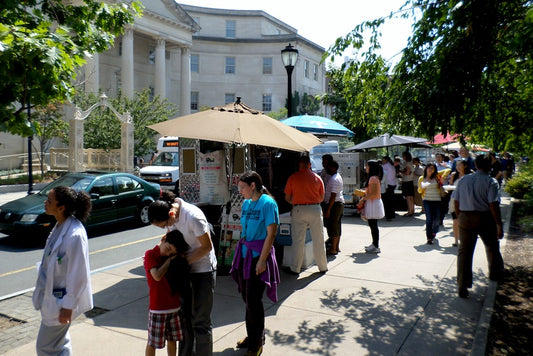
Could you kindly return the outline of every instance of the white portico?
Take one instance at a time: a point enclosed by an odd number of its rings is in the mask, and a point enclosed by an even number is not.
[[[188,114],[190,107],[190,48],[192,44],[192,35],[200,29],[198,25],[181,7],[172,0],[143,0],[145,8],[142,17],[137,19],[132,25],[126,27],[123,36],[116,39],[114,48],[88,59],[85,69],[85,91],[96,93],[102,91],[115,96],[120,89],[125,96],[132,97],[135,91],[140,91],[148,87],[152,89],[153,94],[169,100],[178,106],[180,115]]]

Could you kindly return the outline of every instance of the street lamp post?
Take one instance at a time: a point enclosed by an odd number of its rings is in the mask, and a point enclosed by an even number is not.
[[[292,117],[292,88],[291,75],[298,58],[298,50],[289,43],[281,52],[281,56],[283,64],[287,72],[288,80],[288,98],[287,103],[288,117]]]

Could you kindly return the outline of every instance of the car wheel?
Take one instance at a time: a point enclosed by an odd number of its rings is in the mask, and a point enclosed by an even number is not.
[[[148,209],[150,204],[149,202],[145,202],[140,208],[138,212],[138,220],[141,225],[148,225],[150,222],[148,216]]]

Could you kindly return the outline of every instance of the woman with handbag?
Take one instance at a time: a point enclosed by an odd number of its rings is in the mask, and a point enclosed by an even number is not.
[[[365,247],[366,253],[380,253],[379,242],[379,238],[378,219],[381,219],[385,217],[385,212],[381,196],[381,184],[380,182],[383,176],[383,169],[379,162],[374,160],[369,160],[366,165],[366,171],[368,175],[368,179],[365,185],[365,195],[361,200],[364,205],[363,210],[364,217],[366,218],[371,231],[372,239],[372,243]]]
[[[442,179],[446,177],[451,171],[450,169],[444,169],[439,172],[437,171],[437,167],[434,163],[430,163],[425,167],[423,176],[419,177],[418,190],[422,196],[424,209],[426,217],[426,232],[427,244],[433,244],[437,233],[439,229],[440,219],[440,213],[441,197],[445,192],[442,187]]]

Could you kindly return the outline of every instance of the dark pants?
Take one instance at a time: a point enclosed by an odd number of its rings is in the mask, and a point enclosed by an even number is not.
[[[394,194],[395,189],[395,185],[387,185],[386,192],[382,195],[382,199],[384,206],[385,214],[385,218],[387,219],[391,219],[395,218],[395,205],[394,200],[395,192]]]
[[[211,316],[215,279],[215,272],[193,273],[190,274],[192,294],[190,298],[183,300],[181,310],[183,335],[183,339],[179,344],[179,356],[190,356],[194,355],[201,356],[208,356],[212,355],[212,327]]]
[[[379,237],[378,220],[376,219],[368,219],[368,224],[371,230],[372,239],[372,243],[375,247],[379,247]]]
[[[426,217],[426,234],[427,240],[433,239],[438,231],[440,222],[440,207],[441,201],[433,201],[423,200],[423,204]]]
[[[245,318],[249,349],[255,350],[263,345],[265,321],[264,307],[262,300],[266,285],[255,272],[259,257],[257,257],[252,260],[250,279],[245,280],[243,276],[243,264],[241,264],[241,268],[239,271],[239,283],[241,287],[241,294],[246,306],[246,311]]]
[[[489,269],[489,278],[492,280],[498,280],[501,276],[504,264],[499,247],[499,241],[497,237],[497,233],[496,224],[490,212],[469,212],[461,211],[458,218],[460,242],[458,253],[457,266],[457,280],[459,289],[464,289],[472,287],[472,265],[473,255],[478,236],[480,237],[485,246]]]
[[[439,218],[439,224],[442,225],[445,217],[448,212],[449,208],[450,198],[451,200],[451,195],[452,194],[448,193],[441,197],[441,202]]]

